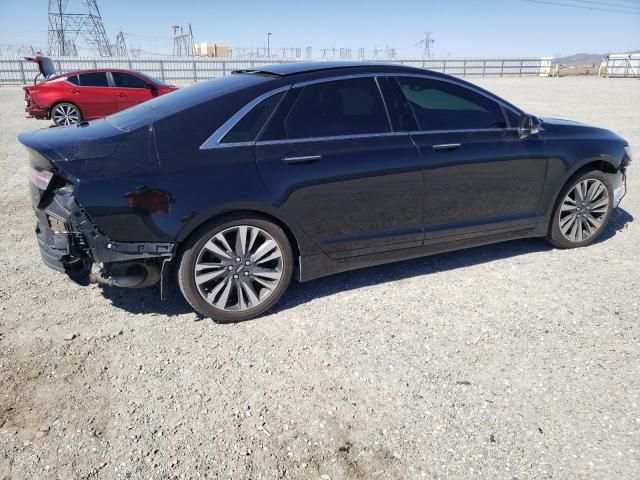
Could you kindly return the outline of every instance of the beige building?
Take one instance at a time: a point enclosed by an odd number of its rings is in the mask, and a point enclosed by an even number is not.
[[[194,45],[195,54],[198,56],[204,56],[220,58],[230,58],[230,49],[228,45],[224,43],[218,42],[202,42]]]

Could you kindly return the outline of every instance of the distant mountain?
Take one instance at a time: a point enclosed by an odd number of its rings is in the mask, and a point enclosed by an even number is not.
[[[568,67],[590,67],[594,65],[599,66],[603,58],[607,56],[607,54],[579,53],[572,55],[553,59],[553,64]],[[632,51],[630,52],[614,52],[617,53],[640,53],[640,51]]]
[[[553,64],[568,67],[589,67],[593,65],[599,65],[606,54],[597,54],[583,53],[574,54],[574,55],[563,57],[553,59]]]

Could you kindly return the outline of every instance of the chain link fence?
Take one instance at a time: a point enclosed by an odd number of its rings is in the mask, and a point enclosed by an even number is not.
[[[262,66],[277,63],[291,63],[290,61],[262,60],[221,59],[200,57],[178,58],[109,58],[52,58],[58,72],[63,73],[84,69],[127,69],[139,71],[168,83],[183,85],[227,75],[233,70],[244,69],[257,69]],[[430,59],[426,60],[394,59],[391,63],[423,68],[456,76],[465,77],[542,76],[548,76],[551,71],[551,58],[471,59]],[[0,85],[22,85],[31,83],[38,72],[37,65],[19,58],[0,58]]]

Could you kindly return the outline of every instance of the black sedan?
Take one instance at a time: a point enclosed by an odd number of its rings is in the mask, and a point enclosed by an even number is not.
[[[310,63],[285,64],[235,72],[230,76],[196,84],[103,119],[71,127],[24,133],[18,137],[30,154],[31,194],[37,217],[36,236],[44,262],[84,285],[90,281],[135,289],[160,282],[163,298],[174,278],[188,302],[200,313],[221,321],[244,320],[263,313],[280,299],[293,276],[301,282],[357,268],[517,238],[544,237],[560,249],[590,245],[602,232],[625,191],[625,173],[631,158],[626,141],[610,131],[563,120],[539,119],[483,89],[459,79],[421,69],[381,64]]]

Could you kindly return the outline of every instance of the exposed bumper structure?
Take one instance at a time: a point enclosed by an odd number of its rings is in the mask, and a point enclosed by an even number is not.
[[[88,284],[93,263],[102,264],[104,271],[98,276],[93,277],[104,279],[100,283],[126,287],[139,286],[144,280],[147,284],[155,275],[156,269],[149,266],[150,262],[160,263],[171,258],[174,250],[174,243],[148,243],[144,242],[128,243],[113,241],[101,232],[77,203],[70,190],[60,189],[54,193],[51,202],[44,208],[36,207],[37,224],[35,231],[40,252],[44,263],[52,269],[66,273],[72,280],[83,285]],[[135,284],[123,279],[126,274],[141,278],[141,282]],[[118,276],[111,282],[109,272],[111,266],[117,266]],[[141,277],[140,269],[131,270],[130,266],[146,264]]]

